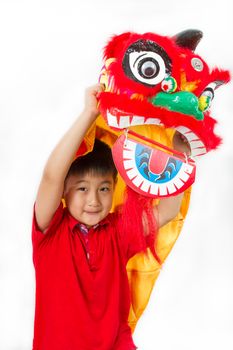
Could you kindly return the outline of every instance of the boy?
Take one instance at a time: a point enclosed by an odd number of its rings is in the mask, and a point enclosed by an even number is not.
[[[36,199],[32,233],[33,247],[33,258],[36,274],[36,302],[33,350],[132,350],[136,348],[133,342],[131,332],[127,322],[130,304],[130,298],[126,267],[128,259],[144,248],[141,238],[134,237],[132,230],[122,232],[119,216],[115,214],[109,214],[111,208],[117,174],[111,156],[111,150],[104,144],[97,141],[93,151],[73,162],[76,153],[87,131],[99,113],[97,106],[98,93],[102,91],[102,85],[98,84],[88,89],[86,93],[85,108],[77,120],[60,141],[50,156],[46,164]],[[182,199],[181,195],[160,200],[159,206],[153,210],[160,227],[177,215]],[[66,203],[66,208],[60,203],[63,196]]]

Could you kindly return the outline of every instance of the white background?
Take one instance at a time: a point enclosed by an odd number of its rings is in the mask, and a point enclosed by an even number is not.
[[[44,164],[52,148],[82,109],[84,89],[97,81],[102,62],[102,48],[111,35],[130,30],[141,33],[149,31],[165,35],[171,35],[188,28],[202,29],[204,36],[196,51],[212,66],[216,65],[233,71],[233,50],[232,46],[233,20],[232,2],[225,0],[218,1],[196,0],[183,1],[161,0],[81,0],[43,0],[0,0],[0,187],[1,202],[0,243],[0,350],[31,350],[33,332],[34,300],[35,289],[30,230],[32,208],[38,184]],[[133,337],[140,350],[180,350],[233,349],[233,216],[232,203],[233,187],[232,183],[233,163],[232,114],[233,109],[232,84],[219,88],[212,106],[212,114],[219,122],[216,132],[224,137],[224,142],[220,149],[205,156],[198,165],[197,178],[193,191],[191,204],[185,226],[159,277],[148,307],[140,321]]]

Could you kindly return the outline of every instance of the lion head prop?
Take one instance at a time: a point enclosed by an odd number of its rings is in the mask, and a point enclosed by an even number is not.
[[[203,59],[194,52],[202,36],[201,32],[197,30],[187,30],[170,38],[151,33],[147,33],[142,35],[129,32],[113,37],[104,50],[105,63],[101,73],[100,81],[105,85],[105,90],[100,97],[100,111],[109,127],[117,131],[128,130],[128,136],[122,136],[113,149],[113,153],[118,170],[126,183],[136,191],[147,196],[158,197],[173,195],[184,191],[193,183],[195,176],[195,159],[216,148],[220,142],[220,138],[214,132],[215,121],[210,115],[210,107],[216,91],[219,87],[229,81],[229,72],[215,68],[211,70]],[[174,149],[164,149],[162,144],[153,147],[149,147],[150,142],[154,146],[154,138],[147,139],[143,138],[139,126],[158,126],[163,128],[176,130],[186,138],[190,146],[191,152],[189,159],[181,154],[177,154]],[[134,139],[129,140],[130,134],[136,125],[138,134],[133,133]]]

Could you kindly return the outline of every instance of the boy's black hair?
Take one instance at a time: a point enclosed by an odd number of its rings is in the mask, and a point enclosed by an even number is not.
[[[85,155],[79,157],[73,161],[67,174],[66,179],[71,175],[84,175],[90,173],[97,175],[101,175],[102,176],[108,174],[112,174],[114,181],[115,181],[117,176],[117,172],[112,156],[111,148],[107,144],[102,141],[95,139],[93,150]]]

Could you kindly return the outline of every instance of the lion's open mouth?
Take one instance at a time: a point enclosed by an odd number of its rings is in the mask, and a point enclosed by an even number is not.
[[[185,160],[176,156],[172,152],[165,152],[160,149],[150,147],[134,139],[130,139],[124,135],[122,135],[117,140],[112,149],[114,161],[120,174],[127,184],[137,192],[144,195],[152,197],[158,197],[169,196],[176,193],[182,192],[190,186],[194,182],[195,176],[195,162],[189,158]]]
[[[147,125],[152,125],[165,126],[159,118],[156,118],[133,115],[134,114],[128,115],[124,112],[123,112],[116,108],[112,108],[107,110],[106,117],[107,122],[109,126],[115,129],[126,129],[132,126]],[[191,130],[187,126],[180,125],[173,128],[183,135],[187,140],[190,146],[191,152],[191,156],[195,158],[196,157],[204,155],[207,152],[204,144],[198,136]]]

